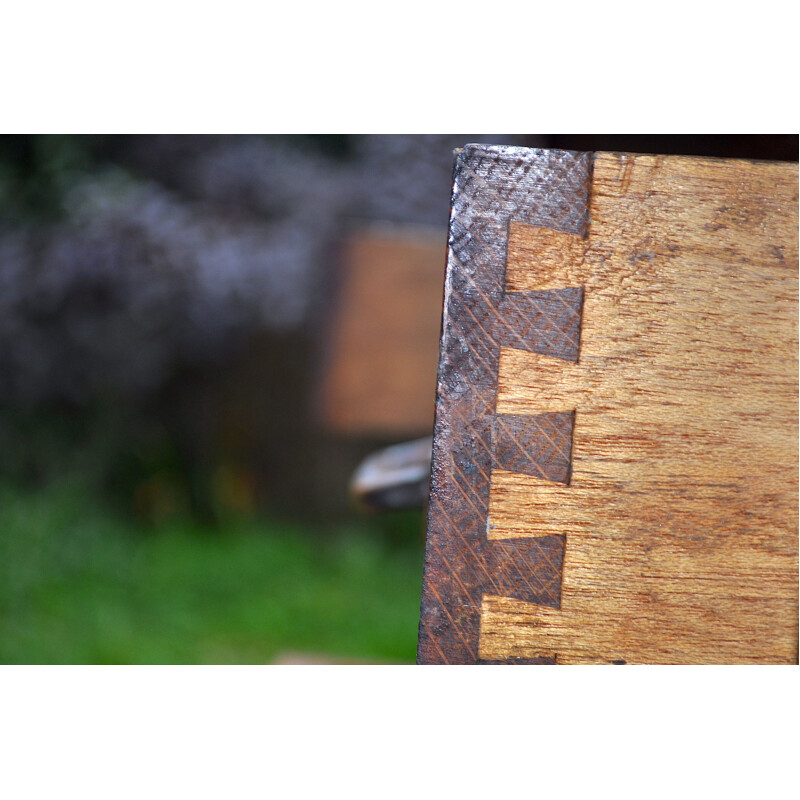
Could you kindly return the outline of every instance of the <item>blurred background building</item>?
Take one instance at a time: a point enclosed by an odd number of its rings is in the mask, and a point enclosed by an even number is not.
[[[797,136],[562,136],[464,134],[423,136],[0,136],[0,662],[113,663],[344,661],[414,661],[424,530],[422,510],[367,517],[354,509],[346,491],[353,468],[373,449],[431,432],[453,148],[475,141],[588,150],[597,149],[797,160]]]

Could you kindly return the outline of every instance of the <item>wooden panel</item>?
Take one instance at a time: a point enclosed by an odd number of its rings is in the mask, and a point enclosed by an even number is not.
[[[597,154],[594,164],[586,239],[526,223],[519,211],[508,222],[506,292],[537,298],[581,287],[580,340],[575,360],[542,348],[543,326],[532,337],[539,346],[500,345],[494,419],[532,420],[574,413],[567,480],[523,466],[521,453],[515,460],[492,458],[486,544],[565,541],[557,603],[532,602],[515,591],[495,591],[482,580],[479,643],[473,660],[442,636],[437,641],[442,657],[429,658],[421,646],[420,661],[555,661],[559,663],[789,663],[797,661],[797,224],[797,166],[788,164]],[[520,442],[522,452],[537,452],[523,434],[490,441],[492,451]],[[447,470],[447,455],[438,451],[439,470]],[[435,583],[439,573],[429,570],[425,578]]]
[[[363,230],[350,236],[343,249],[343,282],[328,345],[329,355],[322,387],[322,415],[325,426],[334,432],[353,435],[412,436],[430,432],[433,422],[438,337],[440,332],[442,284],[446,238],[444,232],[421,227],[385,225]]]

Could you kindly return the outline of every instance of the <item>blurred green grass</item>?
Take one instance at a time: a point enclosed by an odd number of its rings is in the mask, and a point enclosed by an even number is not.
[[[410,514],[387,522],[365,521],[332,528],[239,516],[212,526],[188,518],[163,521],[154,527],[137,523],[113,511],[78,480],[63,479],[34,490],[0,484],[0,662],[82,664],[268,663],[287,651],[319,653],[359,662],[414,663],[422,570],[422,514]]]

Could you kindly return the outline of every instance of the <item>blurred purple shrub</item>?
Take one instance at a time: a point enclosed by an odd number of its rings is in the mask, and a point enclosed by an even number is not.
[[[0,401],[26,407],[59,398],[81,403],[97,396],[142,396],[158,388],[178,365],[224,358],[235,343],[254,331],[302,335],[314,312],[323,304],[327,250],[346,219],[356,217],[446,226],[451,150],[468,140],[463,136],[375,136],[343,138],[344,153],[335,157],[305,140],[285,137],[231,136],[230,137],[97,137],[71,142],[89,152],[77,170],[66,167],[57,176],[57,217],[51,221],[13,212],[0,219]],[[0,212],[13,210],[14,190],[4,186],[0,170]]]

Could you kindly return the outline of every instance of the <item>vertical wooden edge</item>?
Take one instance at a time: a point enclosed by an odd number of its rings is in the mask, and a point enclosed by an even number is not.
[[[506,270],[509,224],[514,221],[586,237],[593,154],[502,146],[468,145],[455,151],[437,380],[433,454],[419,632],[418,663],[479,663],[479,628],[484,589],[516,596],[521,585],[531,588],[533,603],[559,604],[563,537],[533,543],[527,539],[513,558],[511,541],[488,547],[487,530],[490,476],[492,460],[489,417],[494,413],[500,344],[519,335],[498,310],[506,295]],[[553,320],[544,316],[540,333],[553,330]],[[525,333],[537,349],[536,328]]]

